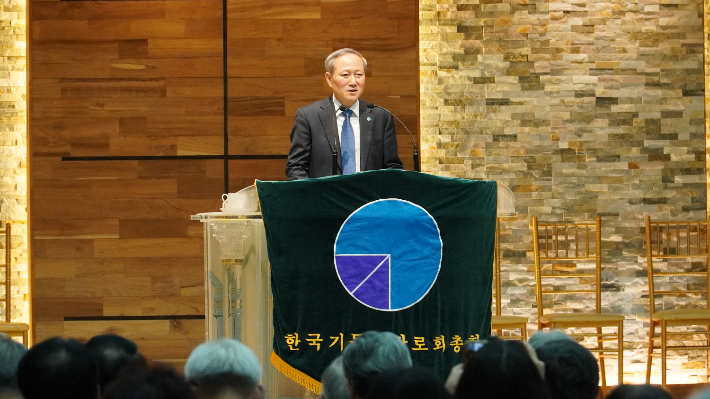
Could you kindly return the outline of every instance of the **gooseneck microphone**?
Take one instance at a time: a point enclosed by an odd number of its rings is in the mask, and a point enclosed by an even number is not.
[[[337,126],[337,111],[343,111],[346,109],[342,104],[333,114],[333,130],[335,137],[336,144],[335,147],[331,145],[326,132],[326,138],[332,151],[332,175],[339,175],[338,164],[338,155],[339,141],[338,137],[339,137]]]
[[[413,140],[413,152],[414,170],[420,173],[420,167],[419,154],[415,137],[413,135],[408,129],[404,123],[395,115],[390,111],[385,108],[375,104],[368,103],[367,107],[372,109],[376,107],[383,110],[394,117],[404,128]]]

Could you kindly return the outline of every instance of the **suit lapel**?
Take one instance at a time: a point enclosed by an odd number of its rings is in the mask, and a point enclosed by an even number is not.
[[[337,128],[334,132],[334,116],[335,110],[332,97],[330,97],[321,101],[319,115],[319,119],[322,127],[327,137],[329,145],[333,147],[338,155],[338,166],[341,171],[342,169],[340,147],[337,131]]]
[[[360,99],[359,104],[359,112],[360,134],[360,171],[367,171],[367,163],[372,136],[374,121],[374,114],[372,114],[372,108],[368,108],[366,102]]]

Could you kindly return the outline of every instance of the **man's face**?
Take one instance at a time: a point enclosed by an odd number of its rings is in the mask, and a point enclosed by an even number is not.
[[[346,107],[350,107],[362,94],[364,90],[365,78],[365,73],[363,61],[357,54],[347,53],[335,59],[333,71],[332,75],[326,71],[325,78],[328,84],[333,90],[334,96],[340,103]]]

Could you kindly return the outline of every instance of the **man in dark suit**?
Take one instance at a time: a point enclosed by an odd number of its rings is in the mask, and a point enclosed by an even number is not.
[[[333,90],[333,96],[298,109],[291,135],[291,147],[286,168],[287,180],[294,180],[327,176],[335,174],[349,174],[361,171],[391,168],[402,169],[403,165],[397,154],[396,134],[392,115],[378,107],[359,99],[364,89],[367,62],[361,54],[352,49],[344,48],[327,56],[325,78],[328,84]]]

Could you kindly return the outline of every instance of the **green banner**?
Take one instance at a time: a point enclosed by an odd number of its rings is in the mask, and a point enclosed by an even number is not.
[[[274,305],[273,320],[274,328],[273,363],[287,375],[315,391],[319,391],[318,381],[323,370],[355,336],[368,330],[389,331],[401,336],[410,349],[415,364],[436,369],[444,378],[452,366],[460,362],[462,345],[465,340],[488,337],[490,330],[492,271],[497,197],[496,182],[444,178],[420,173],[397,170],[380,170],[341,176],[285,182],[256,182],[266,231]]]

